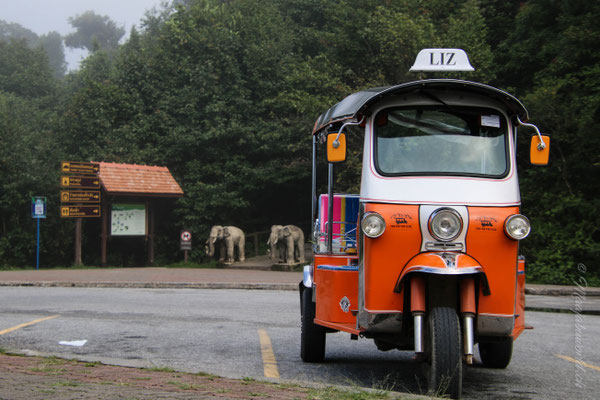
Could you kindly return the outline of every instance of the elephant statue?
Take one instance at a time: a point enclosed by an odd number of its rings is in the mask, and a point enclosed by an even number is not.
[[[214,225],[211,229],[207,245],[206,254],[211,257],[214,256],[215,248],[218,244],[220,247],[220,252],[219,261],[220,261],[226,264],[232,264],[235,259],[235,251],[237,248],[238,260],[242,263],[245,259],[245,236],[242,230],[233,226],[226,226]]]
[[[271,260],[275,261],[279,263],[286,263],[286,245],[284,241],[278,241],[278,234],[281,229],[283,229],[283,225],[273,225],[271,228],[271,232],[267,244],[270,250],[269,251]]]
[[[274,240],[269,240],[271,247],[281,242],[285,244],[285,257],[284,261],[290,266],[296,262],[305,262],[304,249],[304,233],[299,227],[292,225],[286,225],[284,226],[272,226],[271,234]],[[276,233],[276,239],[274,238]],[[272,249],[272,255],[274,252]]]

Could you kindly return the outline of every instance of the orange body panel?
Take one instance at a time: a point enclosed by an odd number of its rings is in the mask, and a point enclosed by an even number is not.
[[[461,280],[460,287],[460,309],[461,313],[476,314],[475,291],[475,282],[472,277],[468,277]]]
[[[377,212],[385,219],[387,228],[381,237],[374,239],[364,238],[364,261],[365,309],[373,313],[402,312],[403,308],[403,296],[393,291],[403,268],[410,258],[419,253],[421,244],[421,235],[419,223],[419,205],[376,204],[371,203],[365,205],[365,212]]]
[[[518,242],[508,238],[504,232],[504,222],[508,216],[519,212],[518,207],[468,207],[470,219],[466,242],[466,252],[480,263],[487,277],[491,294],[485,297],[480,286],[478,314],[515,315],[515,297],[517,273],[517,264]]]
[[[517,290],[517,292],[515,324],[512,336],[514,340],[521,334],[525,327],[525,269],[525,259],[519,259],[518,262]]]
[[[316,290],[316,319],[334,323],[338,323],[355,324],[356,318],[352,315],[351,310],[356,310],[358,306],[358,270],[351,270],[347,265],[357,257],[315,255],[314,262],[314,279]],[[344,312],[340,303],[344,297],[347,297],[349,304],[349,308],[348,312]],[[334,267],[336,266],[343,268],[339,270],[333,270],[327,267]],[[318,268],[323,266],[327,266],[324,268]]]
[[[411,286],[410,290],[411,302],[410,304],[411,308],[411,312],[426,312],[426,283],[424,277],[416,276],[411,279]]]

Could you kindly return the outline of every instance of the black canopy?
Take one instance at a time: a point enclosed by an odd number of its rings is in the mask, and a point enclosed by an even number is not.
[[[528,112],[520,101],[508,93],[494,87],[480,83],[468,81],[449,79],[429,79],[409,82],[397,85],[367,89],[350,95],[329,109],[318,118],[314,126],[313,134],[317,133],[330,124],[356,118],[357,114],[363,113],[372,105],[386,96],[410,93],[416,93],[430,89],[446,91],[459,91],[480,94],[490,97],[504,104],[512,116],[517,116],[523,121],[528,121]]]

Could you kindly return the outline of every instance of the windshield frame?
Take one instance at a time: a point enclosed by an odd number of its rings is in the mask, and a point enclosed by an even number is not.
[[[429,105],[397,105],[379,109],[374,115],[372,119],[372,153],[371,158],[376,171],[380,175],[385,177],[470,177],[488,179],[502,179],[507,177],[510,173],[512,168],[511,159],[511,144],[510,137],[512,133],[510,129],[510,124],[505,114],[498,109],[490,107],[480,106],[456,105],[451,106]],[[382,113],[387,113],[393,110],[402,110],[400,109],[410,110],[439,111],[451,114],[454,112],[458,113],[467,111],[477,113],[481,115],[498,115],[500,118],[500,126],[504,132],[504,153],[505,169],[502,173],[495,175],[488,174],[456,171],[452,172],[431,171],[405,172],[386,172],[381,169],[379,165],[378,140],[378,130],[377,121]]]

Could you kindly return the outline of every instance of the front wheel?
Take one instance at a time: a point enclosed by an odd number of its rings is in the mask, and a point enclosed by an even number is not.
[[[312,300],[312,288],[305,288],[302,293],[301,300],[301,359],[305,362],[320,362],[324,361],[326,340],[326,332],[324,327],[314,324],[315,312],[315,304]]]
[[[503,369],[507,367],[511,361],[513,346],[513,341],[511,337],[510,339],[502,342],[479,342],[479,348],[480,356],[483,364],[485,367]]]
[[[428,319],[427,336],[427,353],[428,357],[427,374],[428,391],[430,394],[437,395],[449,394],[452,398],[459,398],[462,390],[462,353],[460,324],[455,309],[448,307],[434,307],[429,313]]]

